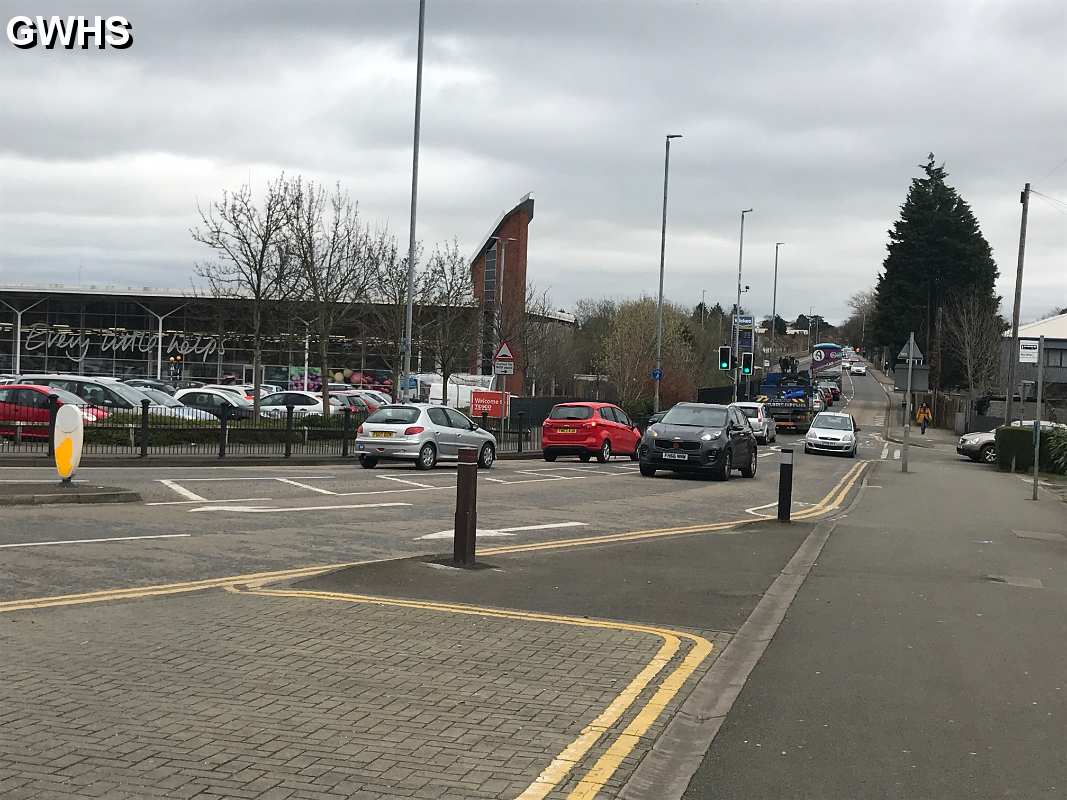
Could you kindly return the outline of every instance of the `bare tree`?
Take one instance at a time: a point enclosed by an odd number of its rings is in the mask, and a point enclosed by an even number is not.
[[[943,317],[943,325],[946,346],[962,365],[969,395],[968,417],[974,407],[975,399],[999,383],[999,373],[1004,322],[999,316],[996,302],[974,293],[969,293],[949,303]]]
[[[300,294],[304,307],[309,310],[317,340],[317,354],[322,377],[321,388],[324,415],[329,412],[328,364],[328,346],[331,334],[352,317],[357,305],[365,299],[372,269],[369,236],[360,223],[357,208],[346,191],[338,185],[330,192],[324,187],[298,177],[290,185],[290,201],[287,225],[289,246],[300,276]]]
[[[382,357],[392,372],[394,393],[398,391],[406,324],[407,279],[408,259],[401,256],[396,238],[382,227],[371,238],[370,243],[372,263],[372,290],[370,314],[378,337],[384,338],[384,346],[379,349]],[[427,281],[425,273],[417,268],[421,247],[417,246],[414,302],[416,306],[424,305],[427,293]]]
[[[443,380],[443,400],[447,405],[449,377],[467,366],[478,343],[478,310],[474,295],[473,281],[469,264],[460,252],[458,242],[454,240],[435,249],[429,260],[425,274],[425,301],[433,306],[433,315],[425,339],[435,353]]]
[[[653,387],[648,378],[650,371],[655,365],[656,304],[645,297],[641,300],[621,303],[617,308],[603,345],[603,369],[617,389],[620,405],[632,413],[639,407],[651,401]],[[665,345],[670,337],[665,325]]]
[[[189,231],[194,240],[206,245],[215,253],[216,260],[196,264],[196,273],[207,281],[212,294],[215,298],[236,298],[246,301],[250,307],[253,347],[254,416],[259,414],[265,313],[272,304],[283,299],[290,293],[295,277],[289,261],[289,252],[285,243],[287,210],[289,205],[288,183],[282,175],[268,183],[262,202],[258,204],[249,185],[245,184],[234,192],[224,192],[221,200],[210,203],[206,208],[198,205],[201,225]]]

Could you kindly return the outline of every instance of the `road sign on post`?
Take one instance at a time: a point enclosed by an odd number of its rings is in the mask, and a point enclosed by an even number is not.
[[[1039,356],[1040,344],[1039,340],[1025,340],[1021,339],[1019,342],[1019,355],[1018,357],[1019,363],[1024,363],[1039,364]]]
[[[514,354],[506,341],[500,344],[494,356],[494,374],[501,375],[509,375],[514,374]]]
[[[651,370],[650,376],[653,381],[658,381],[662,380],[663,374],[663,370],[657,367]]]

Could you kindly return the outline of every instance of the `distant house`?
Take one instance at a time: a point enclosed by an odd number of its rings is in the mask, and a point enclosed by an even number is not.
[[[1019,326],[1019,340],[1037,340],[1044,335],[1044,372],[1043,376],[1046,398],[1067,397],[1067,313]],[[1033,382],[1027,388],[1027,395],[1031,397],[1035,394],[1038,369],[1036,364],[1027,363],[1023,364],[1016,363],[1015,375],[1016,389],[1025,382]],[[1012,354],[1012,339],[1010,330],[1005,334],[1002,345],[1001,375],[1007,377],[1008,359],[1012,357],[1018,359],[1018,354]]]

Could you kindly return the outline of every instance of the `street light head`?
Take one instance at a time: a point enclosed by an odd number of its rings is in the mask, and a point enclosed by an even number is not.
[[[776,247],[781,246],[785,244],[784,242],[776,242]]]
[[[750,209],[745,209],[740,212],[743,214],[749,213],[753,212],[754,209],[752,208],[748,208]]]
[[[669,141],[669,139],[682,138],[683,134],[667,134],[666,137]]]

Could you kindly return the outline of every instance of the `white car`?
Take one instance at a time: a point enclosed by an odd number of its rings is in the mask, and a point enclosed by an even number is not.
[[[748,420],[750,426],[755,434],[759,444],[767,444],[776,441],[776,424],[769,410],[764,404],[755,402],[738,402],[731,405],[743,413]]]
[[[312,391],[292,390],[274,393],[262,398],[260,402],[261,415],[265,416],[285,418],[287,412],[286,407],[290,405],[294,406],[294,416],[298,417],[313,414],[322,414],[322,394]],[[329,413],[340,412],[344,406],[343,400],[335,396],[329,396]]]
[[[850,368],[850,374],[855,375],[867,375],[867,365],[860,363],[853,363]]]
[[[857,435],[860,429],[851,414],[837,412],[820,412],[814,419],[805,437],[804,453],[841,453],[853,459],[856,455],[858,444]]]
[[[250,401],[254,398],[254,385],[250,384],[207,384],[201,388],[230,392]],[[269,394],[261,385],[260,394],[261,398]]]

